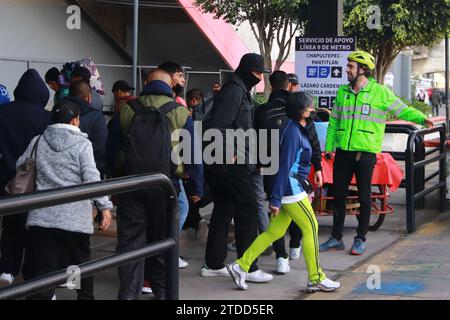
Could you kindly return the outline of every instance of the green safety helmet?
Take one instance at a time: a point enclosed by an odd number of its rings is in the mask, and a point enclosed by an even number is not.
[[[375,69],[375,58],[370,53],[363,51],[359,50],[353,52],[348,55],[347,60],[350,61],[354,61],[366,66],[371,70]]]

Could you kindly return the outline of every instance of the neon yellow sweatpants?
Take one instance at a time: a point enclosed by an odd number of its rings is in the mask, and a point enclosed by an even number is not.
[[[259,235],[245,252],[241,258],[236,261],[246,273],[255,259],[270,245],[275,241],[284,236],[292,220],[299,226],[302,232],[302,249],[306,264],[309,276],[309,280],[314,283],[319,282],[326,278],[319,264],[318,224],[310,203],[307,197],[297,203],[287,204],[282,204],[279,214],[275,217],[272,217],[269,225],[265,232]]]

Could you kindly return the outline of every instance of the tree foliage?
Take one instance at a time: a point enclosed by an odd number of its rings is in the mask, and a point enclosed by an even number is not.
[[[258,41],[260,53],[264,57],[267,67],[272,68],[271,54],[275,40],[279,48],[275,65],[273,69],[278,70],[287,58],[289,54],[294,36],[298,35],[298,31],[304,30],[305,24],[307,20],[307,0],[204,0],[196,0],[195,4],[201,8],[204,12],[212,13],[217,18],[222,18],[231,24],[238,25],[245,21],[249,22],[253,33]],[[266,93],[268,92],[267,79],[266,75]]]
[[[344,31],[346,35],[357,37],[357,46],[361,49],[371,52],[377,59],[376,74],[377,80],[382,83],[385,75],[396,56],[404,49],[416,46],[432,46],[445,37],[445,33],[450,31],[450,0],[344,0]],[[367,22],[373,18],[374,11],[368,9],[375,4],[380,10],[380,28],[369,28]]]

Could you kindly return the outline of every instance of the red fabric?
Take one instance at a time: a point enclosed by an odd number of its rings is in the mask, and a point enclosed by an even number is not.
[[[436,138],[436,139],[425,140],[424,142],[424,146],[427,147],[439,147],[440,143],[440,138]],[[450,140],[446,140],[446,147],[449,148],[450,148]]]
[[[377,162],[374,171],[372,179],[372,185],[387,185],[390,189],[393,192],[397,190],[403,178],[404,173],[393,158],[389,153],[381,153],[376,155],[377,157]],[[334,155],[332,159],[326,159],[323,153],[322,156],[322,168],[323,184],[333,184],[333,167]],[[312,170],[310,177],[310,181],[314,181],[314,173]],[[352,179],[352,184],[356,184],[355,175]]]
[[[178,103],[186,107],[187,107],[187,103],[186,102],[182,97],[178,96],[175,98],[175,99],[177,103]]]

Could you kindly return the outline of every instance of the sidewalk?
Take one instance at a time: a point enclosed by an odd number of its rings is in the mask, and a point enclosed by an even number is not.
[[[346,271],[339,279],[343,287],[334,294],[317,293],[306,298],[312,300],[330,299],[347,300],[375,300],[440,299],[450,299],[450,213],[446,211],[431,222],[423,225],[413,234],[408,236],[392,245],[389,249],[381,252],[354,269]],[[367,280],[374,273],[366,273],[369,266],[377,266],[381,269],[380,288],[371,290],[367,288]]]
[[[306,288],[307,274],[303,257],[290,263],[292,271],[285,275],[275,275],[275,255],[260,257],[258,264],[262,269],[274,275],[274,279],[268,283],[260,284],[248,283],[249,289],[245,291],[237,290],[231,278],[206,278],[199,275],[206,245],[206,237],[197,240],[192,229],[183,231],[180,236],[180,253],[189,264],[187,268],[179,271],[179,300],[286,300],[317,299],[400,298],[391,294],[397,290],[406,290],[411,287],[409,294],[401,294],[402,297],[415,297],[412,293],[422,293],[418,297],[438,297],[447,298],[450,291],[450,217],[445,220],[437,220],[431,224],[427,224],[414,234],[405,238],[405,219],[404,190],[398,190],[389,201],[395,208],[395,213],[388,216],[379,230],[368,233],[367,252],[362,256],[350,256],[347,251],[352,244],[356,226],[356,217],[347,216],[344,233],[344,241],[347,247],[346,251],[326,253],[320,255],[321,264],[328,277],[342,281],[342,287],[338,292],[326,294],[318,293],[313,295],[302,292]],[[95,295],[98,300],[113,300],[117,299],[118,283],[117,267],[95,275]],[[115,253],[116,238],[95,235],[91,238],[92,259],[109,256]],[[368,291],[365,286],[367,278],[371,275],[365,273],[369,264],[378,264],[382,269],[382,290],[375,293]],[[427,210],[417,211],[417,226],[437,218],[441,219],[438,211],[434,207],[438,204],[434,195],[427,200]],[[331,232],[332,217],[318,217],[319,227],[319,243],[325,241]],[[57,300],[72,300],[76,298],[75,292],[57,288]],[[231,263],[236,257],[235,252],[228,251],[227,263]],[[430,275],[439,277],[430,282],[423,280]],[[210,207],[202,211],[202,216],[210,213]],[[145,295],[142,300],[152,299],[153,295]],[[406,279],[398,283],[400,275]],[[383,283],[387,286],[384,291]]]

